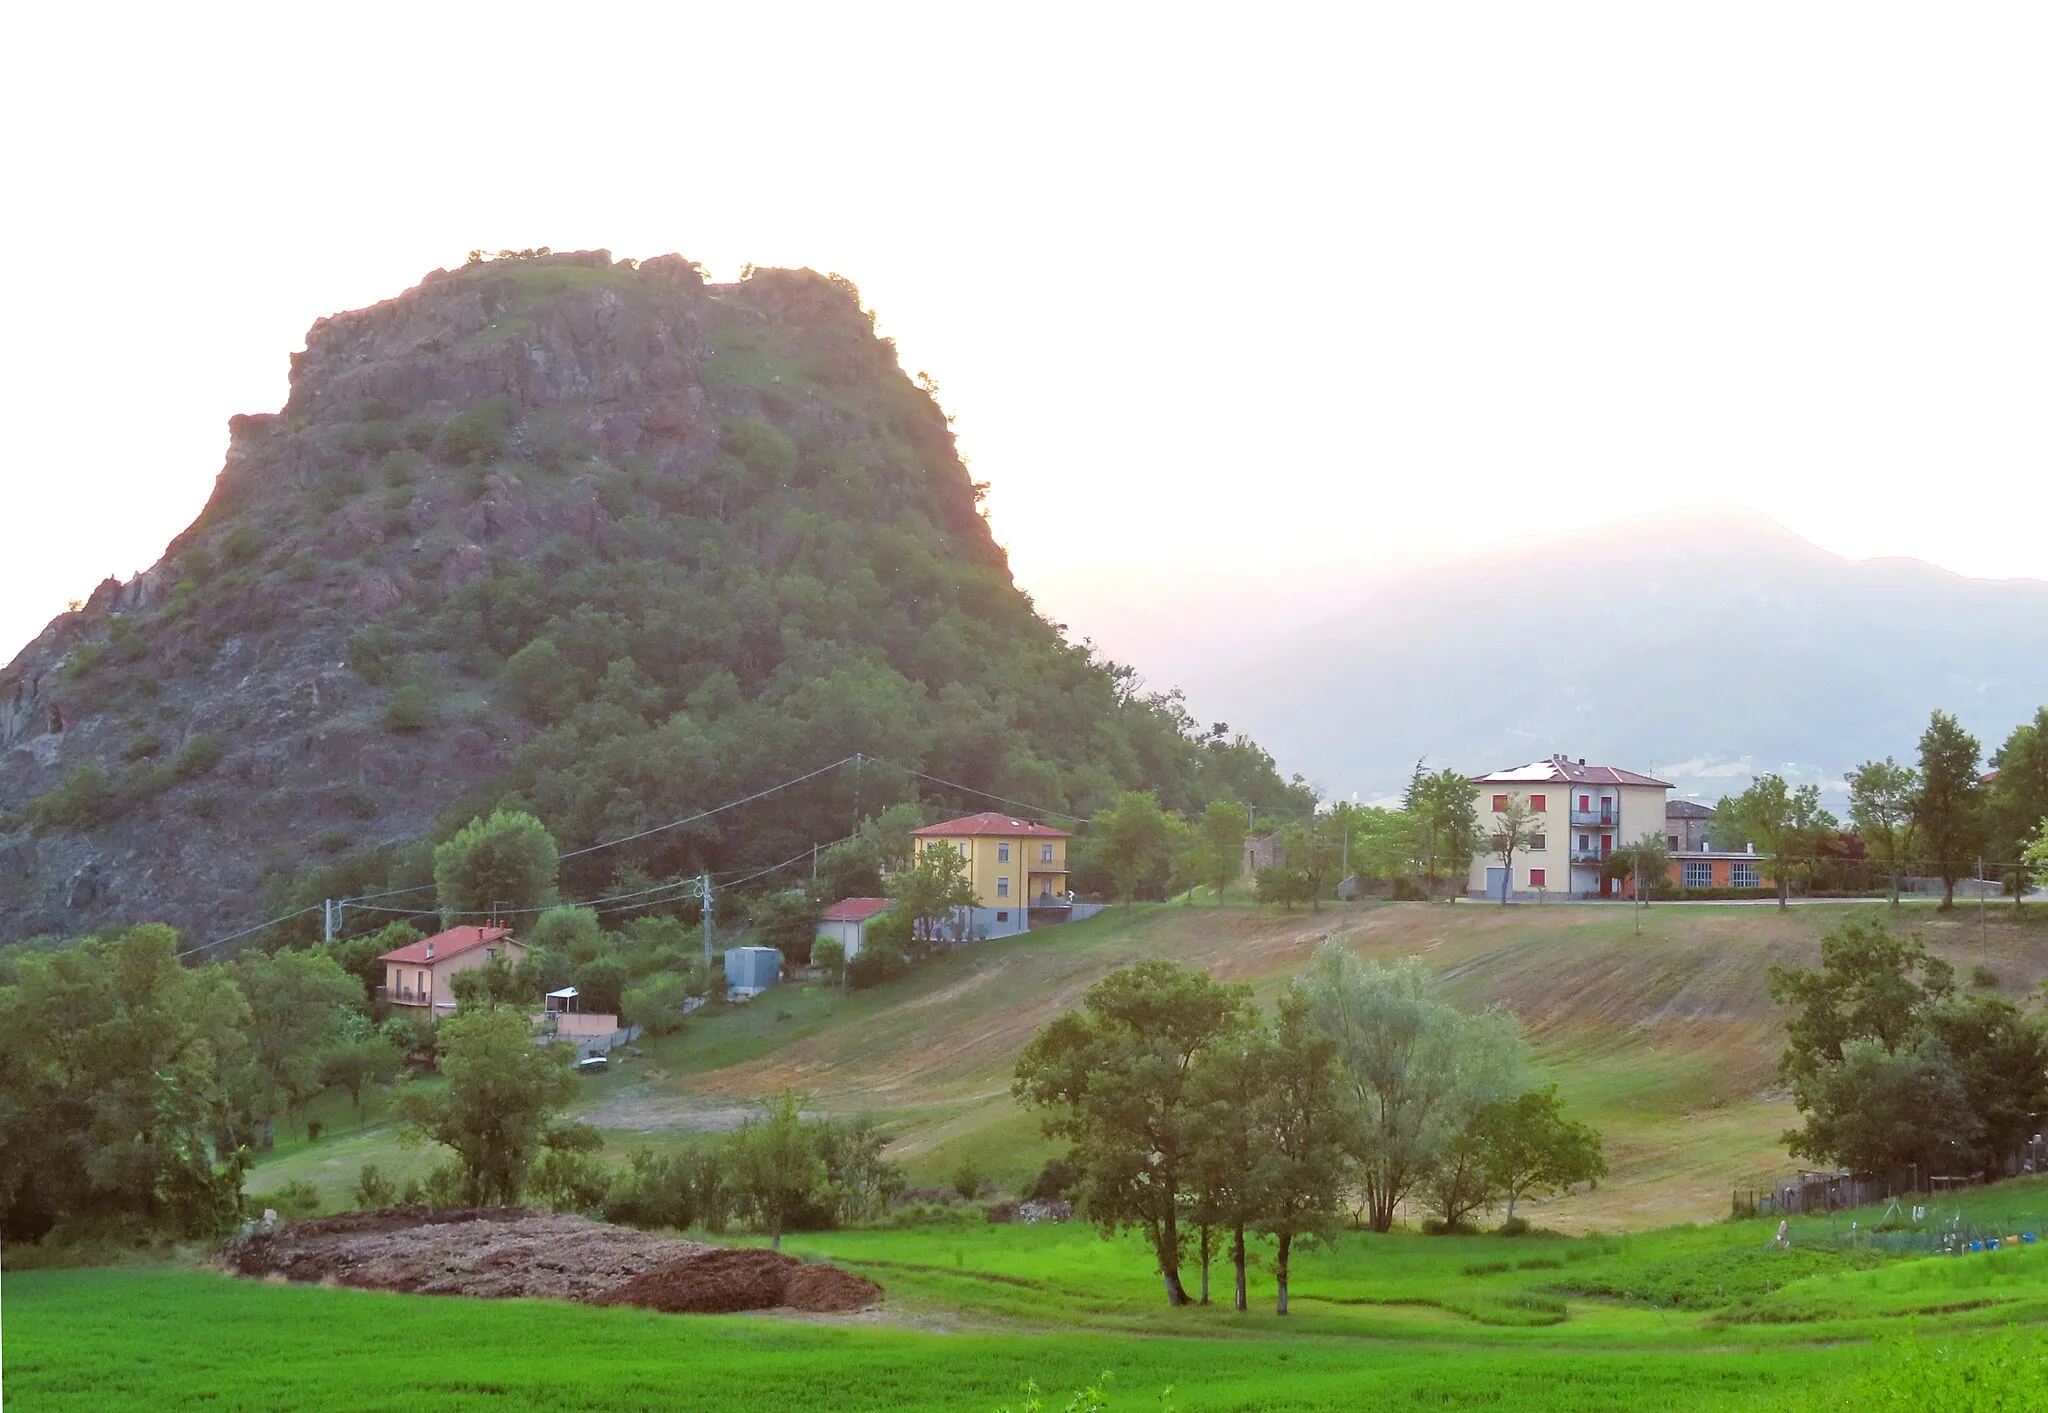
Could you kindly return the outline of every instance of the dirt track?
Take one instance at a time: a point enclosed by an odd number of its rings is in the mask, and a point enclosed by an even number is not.
[[[401,1207],[290,1224],[273,1233],[247,1236],[229,1245],[224,1263],[234,1274],[416,1293],[464,1295],[493,1298],[550,1297],[601,1305],[630,1305],[670,1312],[719,1313],[785,1307],[814,1312],[850,1312],[880,1301],[881,1287],[830,1265],[808,1264],[766,1249],[721,1247],[664,1238],[567,1215],[546,1214],[519,1207],[440,1209]]]

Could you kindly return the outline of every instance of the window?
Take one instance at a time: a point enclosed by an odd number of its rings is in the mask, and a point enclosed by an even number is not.
[[[1532,888],[1542,888],[1546,886],[1546,870],[1542,868],[1534,868],[1529,871],[1529,883]]]
[[[1683,885],[1687,888],[1708,888],[1712,886],[1712,864],[1706,861],[1686,861],[1683,865]]]
[[[1009,841],[999,841],[997,848],[997,858],[999,862],[1009,862],[1011,855],[1011,846]]]
[[[1507,841],[1505,834],[1496,834],[1492,836],[1492,852],[1500,853],[1505,851]]]
[[[1010,880],[1008,876],[999,876],[997,880],[997,897],[1002,898],[1010,897]]]
[[[487,961],[496,959],[498,955],[498,949],[491,947],[487,947],[486,951]]]
[[[1542,794],[1536,794],[1531,796],[1530,808],[1534,813],[1546,813],[1547,796]]]
[[[1673,852],[1679,851],[1680,846],[1680,840],[1679,836],[1673,835],[1667,835],[1667,841],[1668,849]]]
[[[1730,876],[1731,887],[1742,888],[1754,888],[1759,886],[1759,874],[1754,864],[1746,862],[1737,862],[1731,865]]]
[[[1042,862],[1051,864],[1054,860],[1054,846],[1049,843],[1041,844],[1040,858]]]
[[[1578,837],[1578,848],[1582,851],[1586,851],[1590,849],[1590,836],[1582,832]]]
[[[1531,836],[1527,845],[1527,852],[1545,851],[1547,846],[1547,836],[1539,833]]]
[[[1579,808],[1582,813],[1590,812],[1590,796],[1582,794],[1579,798]]]
[[[998,911],[996,914],[996,920],[1000,923],[1005,923],[1009,921],[1009,913],[1006,911]]]
[[[1494,794],[1492,807],[1494,812],[1499,813],[1505,812],[1508,807],[1509,795],[1503,794]]]
[[[969,854],[969,844],[965,841],[961,841],[957,846],[957,852],[962,859],[968,858]]]

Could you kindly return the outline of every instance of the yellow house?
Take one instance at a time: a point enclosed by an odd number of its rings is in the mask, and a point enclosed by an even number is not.
[[[1067,831],[993,812],[983,812],[912,831],[917,852],[935,848],[953,849],[962,858],[977,901],[963,922],[969,936],[994,937],[1026,931],[1032,910],[1056,913],[1058,920],[1065,920],[1072,906],[1067,886]]]

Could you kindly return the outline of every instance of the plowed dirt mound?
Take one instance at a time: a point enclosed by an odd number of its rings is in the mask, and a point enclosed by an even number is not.
[[[539,1296],[680,1312],[730,1312],[790,1306],[809,1311],[853,1311],[880,1299],[881,1287],[831,1266],[810,1264],[758,1248],[726,1248],[664,1238],[571,1216],[541,1213],[518,1207],[439,1209],[404,1207],[302,1222],[239,1239],[228,1247],[224,1264],[235,1274],[417,1293],[495,1297]]]

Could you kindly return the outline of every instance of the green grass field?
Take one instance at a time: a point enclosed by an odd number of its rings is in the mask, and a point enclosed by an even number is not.
[[[1273,995],[1329,935],[1370,956],[1421,955],[1462,1005],[1505,1004],[1525,1021],[1544,1075],[1604,1134],[1612,1177],[1596,1192],[1530,1206],[1533,1221],[1579,1235],[1520,1239],[1358,1235],[1297,1257],[1291,1317],[1274,1317],[1270,1275],[1254,1271],[1252,1314],[1227,1310],[1228,1267],[1214,1266],[1215,1307],[1168,1311],[1140,1245],[1077,1227],[948,1226],[792,1235],[787,1248],[868,1273],[888,1290],[882,1308],[854,1317],[676,1317],[539,1302],[490,1302],[242,1283],[189,1263],[100,1270],[11,1270],[0,1293],[8,1408],[430,1409],[773,1408],[778,1410],[1018,1408],[1028,1378],[1061,1410],[1068,1392],[1110,1371],[1113,1409],[1155,1407],[1166,1385],[1182,1410],[1458,1407],[1615,1410],[2048,1407],[2048,1244],[1963,1256],[1926,1255],[1927,1231],[1961,1218],[1984,1230],[2048,1232],[2048,1185],[2027,1181],[1971,1192],[1921,1223],[1920,1254],[1869,1228],[1898,1213],[1862,1212],[1796,1223],[1792,1250],[1772,1249],[1773,1222],[1723,1222],[1730,1187],[1791,1170],[1778,1135],[1796,1119],[1774,1076],[1782,1024],[1765,991],[1769,965],[1808,962],[1845,908],[1655,907],[1638,921],[1625,908],[1373,905],[1290,912],[1165,905],[960,951],[868,993],[789,985],[694,1023],[585,1085],[574,1114],[603,1130],[608,1155],[696,1141],[786,1087],[828,1112],[875,1112],[913,1182],[943,1183],[964,1156],[1014,1191],[1053,1150],[1007,1093],[1016,1053],[1033,1033],[1108,971],[1146,956],[1171,956]],[[386,1101],[359,1116],[331,1096],[315,1107],[323,1138],[286,1134],[250,1175],[251,1192],[311,1180],[331,1208],[347,1207],[362,1162],[402,1180],[441,1155],[399,1146]],[[1963,971],[1989,966],[2005,995],[2023,996],[2048,975],[2048,920],[1909,909],[1900,918]]]
[[[1139,1243],[1073,1226],[971,1226],[796,1235],[788,1247],[876,1277],[889,1291],[881,1309],[852,1317],[681,1317],[535,1301],[490,1302],[244,1282],[188,1266],[23,1272],[5,1277],[7,1406],[43,1409],[726,1409],[992,1409],[1017,1402],[1025,1379],[1059,1396],[1108,1371],[1115,1408],[1154,1407],[1168,1385],[1179,1409],[1513,1408],[1538,1410],[1827,1408],[1897,1389],[1918,1390],[1916,1407],[1981,1406],[1944,1402],[1990,1371],[2012,1408],[2048,1400],[2048,1348],[2035,1324],[2048,1309],[2048,1246],[1957,1257],[1900,1256],[1829,1244],[1834,1222],[1799,1222],[1791,1251],[1773,1250],[1771,1222],[1726,1223],[1613,1237],[1519,1239],[1357,1235],[1298,1259],[1294,1315],[1272,1315],[1270,1274],[1255,1272],[1251,1314],[1213,1307],[1167,1310]],[[2048,1202],[2048,1190],[2031,1183],[1972,1195],[1985,1219]]]

